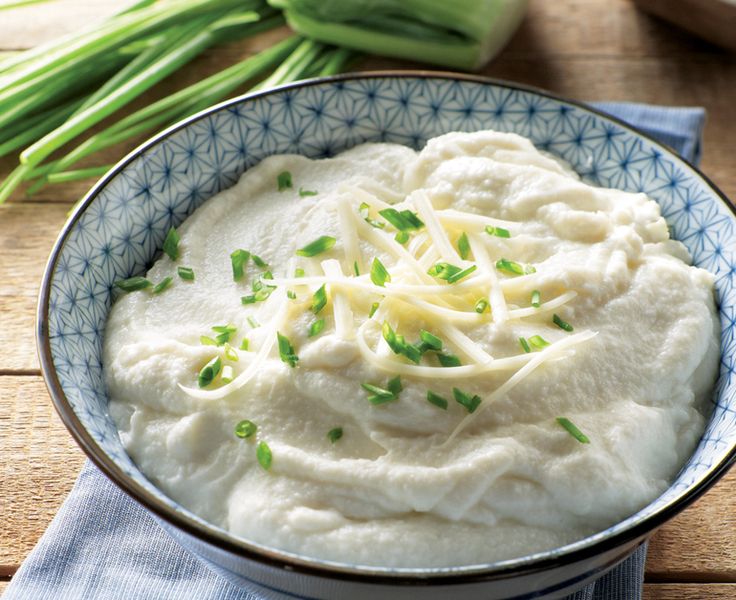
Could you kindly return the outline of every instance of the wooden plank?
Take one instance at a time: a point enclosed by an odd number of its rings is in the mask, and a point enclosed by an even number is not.
[[[0,438],[2,445],[0,456],[0,488],[4,498],[0,505],[0,577],[11,575],[38,540],[71,488],[83,463],[83,455],[64,427],[52,406],[42,379],[36,376],[2,376],[0,380]]]
[[[732,584],[662,584],[646,583],[644,587],[643,600],[732,600],[736,599],[736,585]]]

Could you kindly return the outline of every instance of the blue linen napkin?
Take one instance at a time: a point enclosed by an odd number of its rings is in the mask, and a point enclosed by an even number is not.
[[[259,591],[239,588],[222,578],[170,537],[139,504],[122,492],[87,460],[74,487],[47,530],[15,575],[3,596],[4,600],[150,599],[161,600],[219,599],[224,600],[264,600]],[[705,112],[702,108],[653,106],[627,103],[597,103],[598,108],[628,122],[668,145],[691,162],[698,163]],[[569,597],[568,600],[641,600],[647,546],[643,545],[630,558],[595,582]]]

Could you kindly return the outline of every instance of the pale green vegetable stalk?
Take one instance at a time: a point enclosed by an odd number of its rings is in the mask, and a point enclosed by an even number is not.
[[[467,70],[475,70],[481,67],[501,49],[516,29],[526,10],[527,0],[267,0],[274,7],[283,10],[289,25],[300,34],[318,41],[370,53],[408,59]]]

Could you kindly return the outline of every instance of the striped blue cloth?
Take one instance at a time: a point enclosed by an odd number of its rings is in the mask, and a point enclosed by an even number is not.
[[[169,600],[217,599],[226,600],[264,600],[258,591],[236,587],[223,579],[172,539],[143,508],[118,489],[88,461],[70,494],[37,545],[14,576],[3,597],[7,600],[58,600],[85,599],[124,600],[136,599]],[[698,163],[705,112],[700,108],[662,107],[623,103],[602,103],[595,106],[641,129],[663,142],[692,162]],[[641,600],[646,547],[642,546],[628,559],[597,581],[571,596],[568,600]]]

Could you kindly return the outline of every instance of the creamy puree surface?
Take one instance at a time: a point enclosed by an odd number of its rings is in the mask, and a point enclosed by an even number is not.
[[[476,564],[529,554],[572,542],[627,517],[664,492],[700,437],[719,354],[711,274],[692,266],[684,245],[670,239],[658,205],[645,196],[586,185],[568,168],[516,135],[484,131],[447,134],[429,141],[421,152],[390,144],[364,144],[330,159],[312,160],[296,155],[272,156],[246,172],[237,184],[209,200],[180,226],[179,259],[162,256],[146,275],[154,283],[172,275],[173,285],[156,295],[150,289],[126,294],[113,305],[104,339],[104,361],[110,404],[124,446],[141,470],[165,493],[204,519],[248,540],[317,558],[362,565],[422,567]],[[444,354],[458,357],[461,367],[442,367],[435,351],[425,349],[419,365],[391,349],[381,335],[384,321],[413,345],[423,329],[442,340]],[[422,224],[403,246],[394,240],[398,231],[378,213],[388,205],[413,212]],[[216,356],[232,368],[235,381],[198,387],[199,369]],[[403,388],[393,400],[373,404],[361,382],[384,388],[399,374]],[[243,278],[234,282],[230,254],[240,248],[258,255],[269,267],[247,262]],[[453,284],[426,272],[440,262],[477,269]],[[268,269],[276,288],[262,302],[241,303]],[[201,343],[200,336],[216,337],[213,326],[231,324],[230,349]],[[311,258],[295,253],[322,236],[334,237],[334,247]],[[275,332],[286,337],[298,359],[294,368],[280,358]],[[246,419],[257,425],[257,433],[246,440],[234,435],[234,426]],[[377,257],[392,279],[376,286],[369,274]],[[454,398],[453,387],[482,402],[473,412]],[[258,462],[256,448],[265,441],[273,457],[268,471]],[[565,416],[590,440],[583,444],[556,420]],[[322,283],[328,303],[316,316],[311,308]],[[525,270],[520,275],[497,267],[502,258]],[[449,402],[447,409],[427,401],[428,389]],[[326,326],[319,334],[308,338],[311,323],[323,317]],[[178,266],[193,268],[194,282],[177,278]],[[465,232],[471,249],[460,258],[458,241]],[[293,186],[278,190],[284,172],[290,173]],[[535,335],[550,344],[522,348]],[[333,443],[326,434],[339,426],[344,435]],[[574,329],[570,332],[553,323],[553,314]],[[539,308],[532,306],[532,292],[539,291]],[[237,350],[246,336],[249,351]]]

